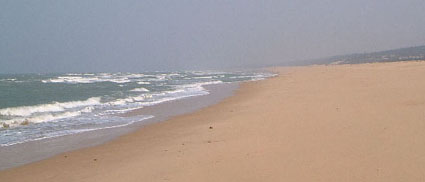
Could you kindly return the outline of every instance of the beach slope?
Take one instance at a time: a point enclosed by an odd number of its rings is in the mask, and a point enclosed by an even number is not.
[[[263,81],[243,83],[235,95],[217,104],[193,113],[175,117],[167,121],[144,127],[137,131],[102,145],[65,153],[49,159],[0,172],[0,181],[212,181],[280,181],[317,182],[342,181],[346,182],[371,181],[425,181],[425,62],[397,62],[351,65],[313,66],[285,68],[272,68],[280,75]]]

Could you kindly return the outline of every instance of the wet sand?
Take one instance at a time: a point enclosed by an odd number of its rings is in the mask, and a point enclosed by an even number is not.
[[[61,154],[49,159],[0,172],[0,181],[245,181],[354,181],[425,181],[425,71],[425,62],[399,62],[350,65],[315,66],[284,68],[273,68],[280,76],[257,82],[243,83],[235,95],[219,103],[196,112],[171,118],[167,121],[149,125],[105,144]]]

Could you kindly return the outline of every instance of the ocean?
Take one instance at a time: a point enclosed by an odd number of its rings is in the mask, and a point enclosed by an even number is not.
[[[27,142],[68,135],[89,131],[127,126],[131,124],[155,117],[154,115],[143,115],[129,116],[124,114],[133,110],[175,100],[209,94],[208,90],[203,87],[206,85],[231,83],[236,82],[260,80],[274,75],[266,72],[246,71],[223,72],[213,71],[185,71],[183,72],[154,72],[132,73],[78,73],[56,74],[24,74],[0,75],[0,146],[4,147]]]

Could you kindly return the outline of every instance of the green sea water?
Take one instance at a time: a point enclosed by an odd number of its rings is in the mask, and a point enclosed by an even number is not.
[[[178,99],[209,94],[208,90],[204,89],[203,85],[218,84],[263,79],[273,74],[262,72],[228,72],[206,71],[187,71],[183,72],[156,72],[134,73],[83,73],[53,74],[26,74],[0,75],[0,146],[6,146],[31,141],[106,128],[125,126],[141,120],[154,117],[155,116],[145,116],[123,117],[118,115],[132,110]]]

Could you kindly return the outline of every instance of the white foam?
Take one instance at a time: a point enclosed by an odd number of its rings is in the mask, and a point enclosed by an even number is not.
[[[111,114],[124,113],[135,110],[143,108],[143,106],[139,106],[137,107],[126,108],[120,109],[115,109],[107,110],[103,113],[99,115],[102,115]]]
[[[121,83],[125,83],[132,82],[127,78],[121,78],[119,79],[106,79],[102,81],[107,82]]]
[[[119,106],[123,106],[129,104],[133,104],[145,106],[149,106],[161,103],[184,98],[195,96],[206,95],[210,93],[203,88],[204,85],[219,84],[224,83],[218,80],[217,81],[213,81],[197,83],[192,84],[180,85],[176,86],[175,90],[166,91],[158,93],[147,93],[136,96],[131,96],[126,98],[120,99],[107,103],[107,105]],[[150,90],[142,88],[137,88],[130,91],[137,92],[146,92]],[[151,99],[154,98],[154,100]]]
[[[68,73],[65,75],[74,76],[78,76],[83,74],[77,73]]]
[[[219,84],[224,83],[221,81],[209,81],[211,82],[206,82],[190,84],[182,85],[178,86],[175,90],[159,93],[152,96],[153,97],[160,95],[163,97],[156,100],[147,102],[142,102],[141,105],[146,106],[150,106],[162,103],[181,99],[191,97],[205,95],[209,94],[209,92],[203,88],[204,85]]]
[[[112,77],[111,75],[107,74],[100,74],[100,76],[91,76],[85,77],[72,75],[66,76],[58,76],[60,77],[44,80],[41,81],[44,83],[67,83],[71,84],[84,83],[88,83],[105,82],[124,83],[132,82],[126,77]]]
[[[152,95],[150,94],[143,94],[136,96],[131,96],[126,98],[120,99],[118,99],[114,101],[107,103],[106,104],[106,105],[119,106],[123,106],[132,103],[144,101],[149,98],[152,98]]]
[[[43,80],[41,81],[44,83],[79,83],[89,83],[98,82],[99,80],[98,78],[94,77],[90,77],[72,76],[61,76],[53,79]]]
[[[131,74],[126,77],[128,78],[140,78],[145,77],[145,74],[135,73],[133,74]]]
[[[75,134],[85,132],[94,131],[99,130],[116,128],[120,127],[124,127],[135,123],[140,121],[153,118],[155,116],[149,115],[146,116],[140,117],[131,121],[130,122],[118,125],[103,127],[96,128],[82,129],[76,129],[68,131],[64,130],[65,131],[59,131],[52,133],[51,133],[46,136],[41,137],[37,138],[33,138],[19,141],[6,143],[0,144],[1,147],[11,146],[14,145],[29,142],[33,141],[37,141],[50,138],[60,137],[62,136]]]
[[[219,84],[223,83],[223,81],[217,80],[216,81],[212,81],[204,82],[189,84],[179,86],[179,87],[184,88],[196,88],[204,90],[204,88],[202,86],[208,85]]]
[[[90,107],[85,107],[84,109],[80,110],[80,112],[87,113],[89,113],[93,111],[94,109],[94,107],[92,106],[88,106]]]
[[[220,74],[225,74],[225,72],[215,71],[188,71],[188,73],[189,73],[200,76],[205,75]]]
[[[234,76],[228,78],[235,79],[241,79],[246,78],[251,79],[247,81],[254,81],[263,80],[267,78],[276,76],[276,74],[268,73],[263,73],[261,74],[250,75],[246,75]]]
[[[0,127],[15,127],[21,125],[25,125],[31,123],[35,123],[50,122],[62,119],[73,117],[81,115],[81,113],[80,111],[77,111],[73,112],[68,112],[57,114],[44,114],[31,117],[22,117],[16,118],[9,120],[1,121],[0,123]]]
[[[210,79],[214,78],[211,76],[197,76],[199,77],[194,77],[192,78],[199,79]]]
[[[107,104],[117,106],[124,105],[128,102],[127,101],[126,99],[118,99],[118,100],[107,103]]]
[[[174,96],[164,97],[160,99],[154,100],[156,101],[145,102],[141,103],[141,105],[146,106],[150,106],[166,102],[168,102],[185,98],[197,96],[206,95],[210,93],[206,91],[203,91],[199,92],[187,93],[183,95]],[[182,93],[182,91],[177,91],[173,93]]]
[[[11,82],[13,82],[17,80],[16,78],[8,78],[6,79],[0,79],[0,81]]]
[[[150,84],[150,82],[140,81],[138,82],[137,83],[137,84],[144,85]]]
[[[154,75],[153,74],[154,78],[147,78],[146,81],[164,81],[168,79],[168,75],[164,74],[159,74],[161,75]]]
[[[210,92],[204,88],[205,85],[218,84],[224,83],[216,79],[221,79],[226,80],[231,79],[251,81],[268,77],[272,75],[261,73],[244,73],[240,72],[219,74],[220,72],[207,71],[205,72],[187,72],[179,74],[175,73],[165,74],[156,73],[151,75],[145,74],[118,73],[74,74],[70,74],[53,77],[41,81],[45,83],[83,83],[110,82],[119,83],[114,85],[120,86],[125,88],[120,89],[125,96],[121,99],[116,99],[121,94],[111,95],[105,95],[105,100],[115,99],[106,103],[101,103],[99,98],[91,98],[87,100],[70,102],[59,103],[59,102],[33,106],[28,106],[0,109],[0,118],[4,120],[0,122],[0,126],[10,127],[19,126],[18,128],[2,129],[5,139],[0,140],[0,146],[6,146],[24,142],[88,131],[125,126],[140,120],[132,120],[132,118],[121,117],[115,114],[130,112],[132,110],[162,103],[195,96],[207,95]],[[147,90],[145,85],[166,89],[171,87],[175,89],[159,92],[154,92]],[[123,83],[131,82],[139,84],[140,88],[136,88],[132,90],[127,88],[132,85]],[[192,83],[184,85],[177,85],[183,83],[204,81],[202,79],[208,82]],[[26,126],[21,126],[29,123],[45,123]],[[15,136],[8,138],[8,134],[18,134]],[[149,80],[154,81],[159,82],[149,82]],[[186,79],[193,80],[188,82]],[[174,76],[180,76],[176,79]],[[132,93],[128,93],[129,89]]]
[[[62,112],[66,110],[67,109],[79,107],[98,105],[100,104],[100,97],[93,97],[83,101],[78,101],[62,102],[57,102],[50,104],[46,104],[31,106],[25,106],[9,108],[0,109],[0,115],[7,116],[29,116],[35,113],[54,112]]]
[[[149,92],[149,90],[145,88],[141,87],[142,88],[136,88],[129,91],[136,92]]]

